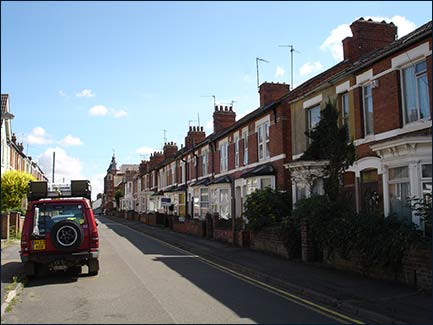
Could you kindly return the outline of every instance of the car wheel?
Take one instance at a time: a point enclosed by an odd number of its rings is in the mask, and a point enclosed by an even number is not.
[[[51,234],[51,240],[53,244],[57,249],[66,251],[71,250],[78,248],[81,244],[83,239],[83,233],[81,228],[76,222],[68,220],[64,220],[57,223],[52,227]]]

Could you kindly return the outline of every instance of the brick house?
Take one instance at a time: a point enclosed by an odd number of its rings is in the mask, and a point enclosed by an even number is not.
[[[293,202],[314,192],[322,192],[320,178],[306,188],[296,176],[319,168],[320,162],[311,162],[307,167],[297,161],[309,145],[305,132],[309,128],[313,128],[320,118],[320,111],[328,100],[335,102],[340,112],[340,123],[348,124],[348,132],[356,147],[357,160],[344,175],[344,190],[351,196],[356,211],[369,211],[379,208],[387,217],[390,213],[407,214],[402,205],[403,197],[431,192],[431,97],[431,21],[401,39],[396,40],[397,28],[393,23],[367,21],[361,18],[351,24],[353,36],[343,40],[344,60],[289,92],[289,85],[265,82],[259,87],[260,107],[237,121],[233,105],[215,105],[213,117],[214,127],[213,133],[206,136],[203,127],[191,126],[180,149],[175,143],[166,143],[162,152],[154,152],[148,161],[142,161],[135,179],[136,212],[156,211],[202,219],[207,212],[216,213],[222,218],[241,217],[245,197],[253,191],[267,186],[291,193]],[[416,217],[405,215],[418,224]]]
[[[346,191],[352,194],[354,210],[370,212],[376,209],[383,211],[385,216],[394,213],[420,223],[416,216],[411,215],[406,199],[412,196],[422,197],[426,192],[431,194],[431,21],[400,39],[396,40],[397,28],[392,23],[367,21],[361,18],[351,24],[353,36],[343,39],[344,61],[306,82],[285,97],[290,104],[292,117],[292,140],[293,160],[298,159],[308,147],[308,140],[304,133],[307,128],[312,128],[320,120],[320,111],[328,99],[336,103],[340,113],[340,123],[348,124],[349,134],[356,147],[357,159],[345,174],[344,185]],[[314,192],[320,192],[320,178],[306,190],[301,182],[293,181],[293,202]],[[293,166],[292,181],[300,162],[286,165],[289,169]]]
[[[191,126],[180,149],[172,142],[165,144],[162,152],[154,152],[148,161],[141,161],[139,172],[135,174],[136,187],[135,196],[137,200],[136,212],[158,211],[183,217],[187,215],[203,220],[207,212],[216,213],[223,219],[228,219],[234,216],[241,218],[244,198],[254,190],[269,186],[284,191],[291,191],[290,183],[284,164],[291,158],[290,143],[290,106],[277,100],[288,92],[289,86],[285,84],[263,83],[260,87],[260,107],[237,121],[232,105],[215,105],[214,110],[214,132],[206,137],[203,127]]]

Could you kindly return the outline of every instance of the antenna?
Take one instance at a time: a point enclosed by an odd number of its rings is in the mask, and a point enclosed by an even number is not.
[[[163,134],[164,144],[167,143],[167,139],[166,135],[167,131],[168,130],[164,129],[162,130],[164,135]]]
[[[261,58],[256,58],[256,62],[257,76],[257,87],[259,90],[259,61],[260,61],[268,63],[270,62]]]
[[[216,96],[214,95],[205,95],[203,96],[199,96],[202,97],[208,97],[208,98],[212,97],[213,99],[213,103],[215,108],[216,102]]]
[[[293,88],[293,52],[295,52],[300,53],[300,52],[294,49],[293,45],[279,45],[279,47],[288,47],[290,48],[291,58],[291,84],[289,86],[291,91]]]

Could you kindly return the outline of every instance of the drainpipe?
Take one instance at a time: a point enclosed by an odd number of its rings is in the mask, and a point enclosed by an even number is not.
[[[181,161],[185,163],[185,215],[186,213],[185,217],[187,216],[188,212],[188,187],[187,183],[188,177],[188,163],[186,159],[181,158]]]

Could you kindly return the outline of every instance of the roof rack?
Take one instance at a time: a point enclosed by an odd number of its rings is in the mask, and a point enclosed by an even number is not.
[[[50,184],[49,186],[47,181],[33,181],[29,182],[29,188],[27,196],[29,201],[38,200],[46,198],[58,198],[79,197],[83,197],[91,200],[91,186],[89,180],[72,180],[70,184]]]

